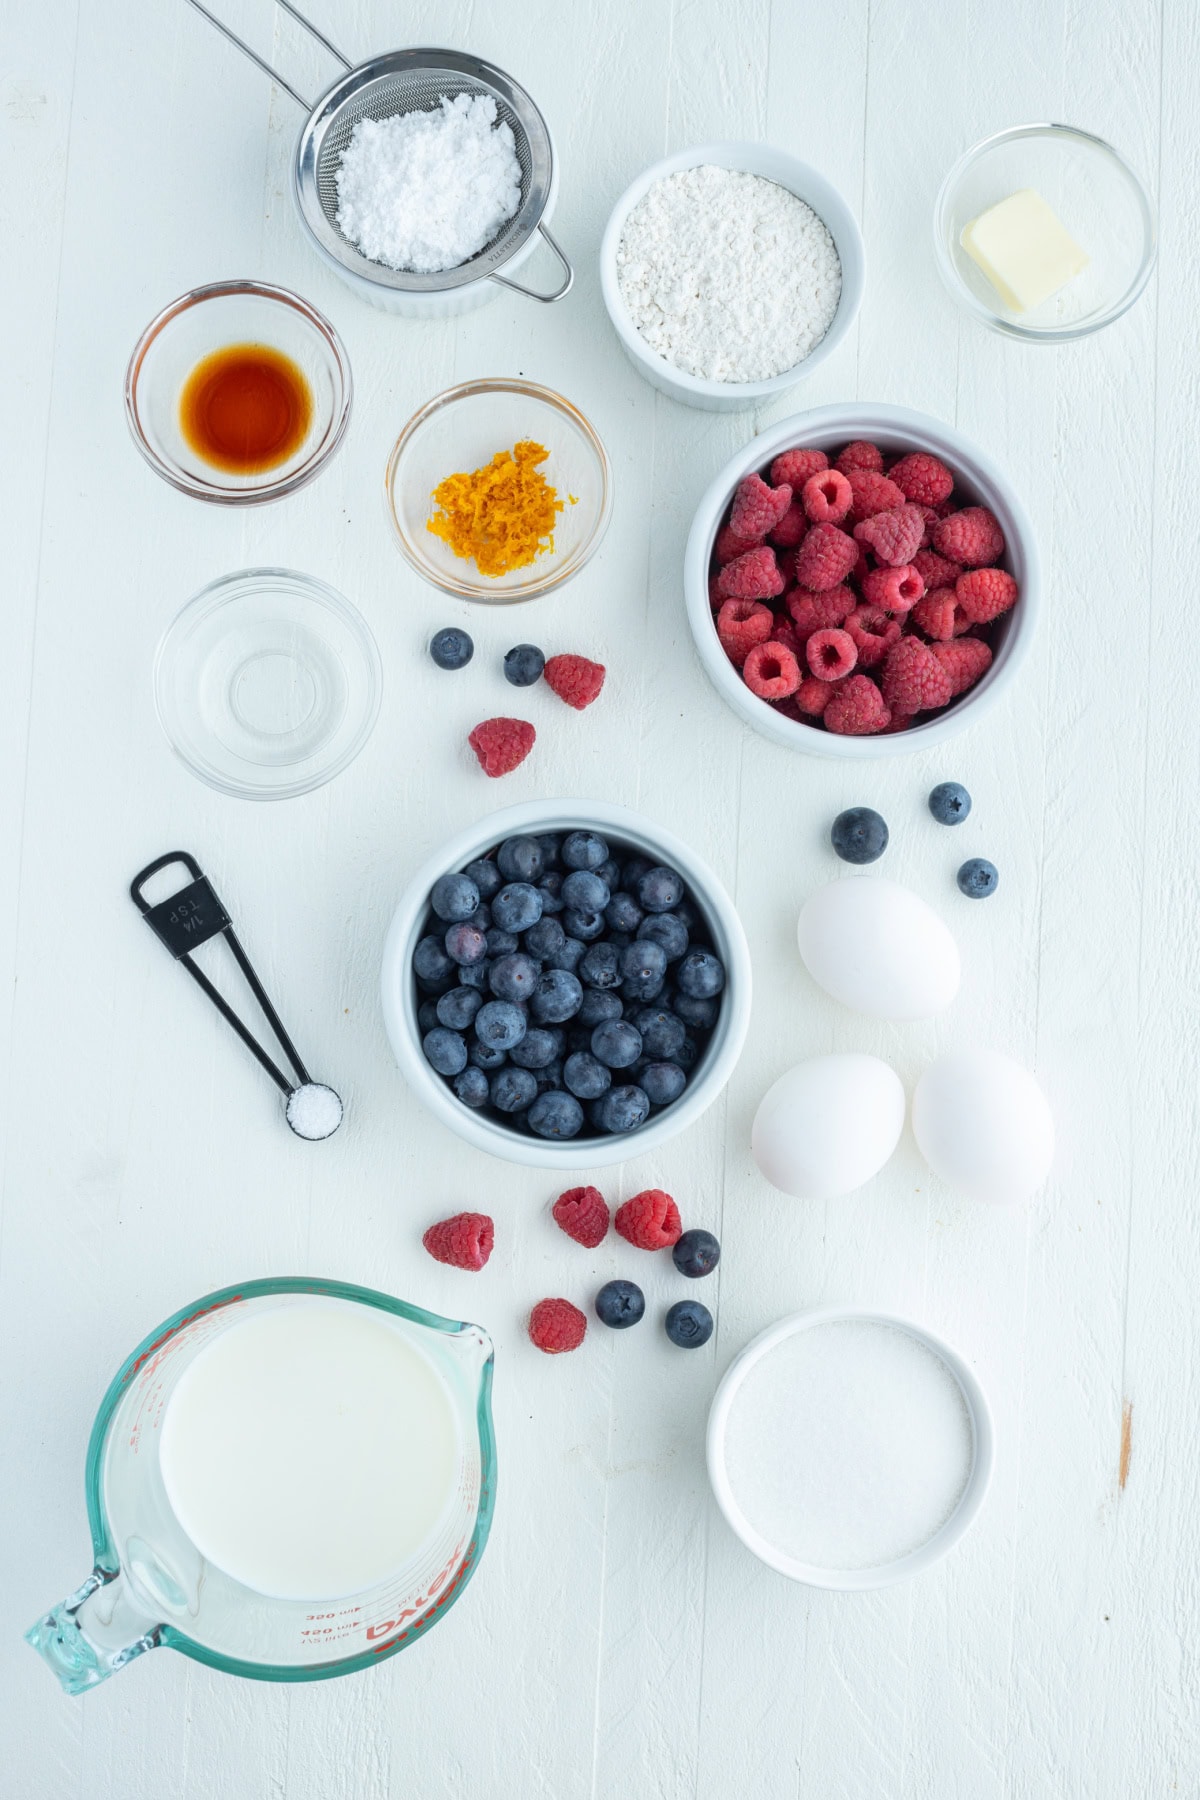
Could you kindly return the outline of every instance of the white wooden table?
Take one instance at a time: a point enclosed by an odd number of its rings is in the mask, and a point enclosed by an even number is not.
[[[15,1800],[441,1800],[655,1796],[982,1800],[1200,1794],[1198,1362],[1193,1348],[1200,1242],[1194,1187],[1197,1015],[1196,467],[1200,12],[1186,0],[943,0],[617,1],[617,5],[341,0],[316,16],[352,57],[406,42],[467,46],[511,69],[550,116],[564,171],[555,227],[581,270],[574,293],[550,309],[508,295],[459,323],[413,326],[362,307],[306,250],[287,192],[295,109],[175,0],[55,0],[4,9],[0,71],[3,237],[3,650],[0,654],[0,932],[4,993],[0,1406],[3,1410],[0,1789]],[[424,1643],[366,1678],[280,1689],[229,1680],[164,1651],[83,1701],[65,1699],[18,1635],[89,1568],[81,1463],[93,1408],[119,1359],[160,1317],[223,1282],[287,1271],[346,1277],[481,1320],[496,1336],[501,1489],[494,1537],[469,1596]],[[552,1183],[467,1150],[424,1113],[391,1064],[375,994],[381,936],[408,873],[450,830],[505,801],[555,793],[617,797],[685,834],[737,894],[758,977],[750,1041],[729,1091],[687,1137],[608,1176],[610,1199],[659,1183],[724,1241],[711,1346],[685,1357],[652,1326],[551,1361],[524,1340],[523,1313],[543,1293],[589,1294],[637,1253],[578,1251],[546,1219]],[[850,770],[789,754],[742,728],[711,690],[689,647],[678,572],[693,503],[715,468],[769,416],[853,396],[907,403],[953,420],[1006,466],[1033,511],[1047,568],[1047,624],[1014,701],[947,752]],[[873,1301],[927,1320],[968,1354],[993,1399],[1000,1463],[985,1514],[954,1556],[918,1583],[867,1597],[806,1592],[756,1564],[710,1502],[702,1461],[704,1413],[718,1375],[747,1338],[787,1310],[829,1300]],[[624,361],[602,311],[594,258],[608,208],[630,177],[665,150],[720,136],[768,137],[821,167],[862,211],[869,285],[857,332],[793,399],[757,419],[692,413],[655,396]],[[153,716],[149,666],[161,630],[189,594],[223,571],[274,561],[332,580],[368,614],[386,663],[385,707],[366,752],[334,785],[276,807],[229,800],[203,787],[170,755]],[[617,510],[603,551],[576,584],[516,614],[473,612],[427,591],[397,558],[379,504],[386,450],[416,405],[456,379],[518,371],[564,390],[595,421],[614,459]],[[188,285],[244,273],[295,286],[336,321],[356,370],[355,416],[342,454],[302,497],[245,515],[188,503],[139,463],[120,416],[123,365],[145,320]],[[950,160],[990,129],[1051,116],[1110,136],[1158,192],[1160,271],[1136,309],[1107,333],[1058,352],[1004,343],[960,316],[937,282],[929,241],[932,198]],[[942,1045],[991,1043],[1036,1066],[1058,1114],[1062,1150],[1053,1183],[1026,1215],[984,1210],[940,1189],[908,1143],[867,1191],[827,1208],[784,1201],[749,1164],[748,1125],[763,1088],[793,1060],[835,1046],[880,1050],[909,1081]],[[832,814],[853,801],[875,804],[892,823],[887,873],[918,886],[950,918],[965,953],[962,997],[937,1026],[875,1028],[823,1003],[796,960],[792,925],[802,897],[837,871],[824,839]],[[267,1084],[151,941],[125,895],[133,870],[178,843],[202,856],[306,1055],[349,1099],[345,1131],[315,1150],[288,1137]],[[468,727],[510,700],[497,659],[518,637],[598,655],[610,668],[604,700],[582,719],[536,692],[537,754],[502,785],[487,784],[464,749]],[[468,1205],[496,1215],[497,1253],[478,1279],[434,1266],[419,1247],[426,1222]],[[230,0],[230,20],[315,91],[328,71],[263,0]],[[423,655],[432,628],[468,623],[479,648],[467,675],[439,676]],[[923,811],[931,784],[966,780],[976,811],[952,840]],[[1003,876],[988,906],[959,901],[952,872],[967,853],[991,855]],[[1123,1407],[1132,1407],[1128,1484],[1118,1484]],[[676,1288],[647,1276],[652,1309]]]

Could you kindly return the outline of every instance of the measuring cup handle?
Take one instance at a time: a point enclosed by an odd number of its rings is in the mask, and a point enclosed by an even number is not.
[[[540,293],[510,279],[494,273],[489,276],[490,280],[546,305],[565,296],[573,286],[574,270],[569,260],[546,226],[539,222],[538,230],[557,258],[565,272],[565,279],[557,289],[549,293]]]
[[[97,1567],[78,1590],[38,1620],[25,1634],[26,1641],[37,1651],[56,1674],[64,1691],[72,1696],[85,1693],[160,1642],[161,1626],[134,1612],[127,1594],[121,1591],[121,1577]],[[118,1589],[109,1591],[110,1604],[103,1608],[106,1618],[80,1617],[98,1595],[115,1580]],[[146,1627],[128,1642],[120,1640],[138,1626]]]

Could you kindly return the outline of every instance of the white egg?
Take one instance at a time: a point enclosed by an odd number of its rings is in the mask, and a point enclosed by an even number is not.
[[[972,1197],[999,1204],[1018,1203],[1031,1197],[1047,1178],[1054,1155],[1054,1126],[1049,1106],[1035,1078],[1016,1061],[996,1051],[974,1050],[943,1055],[922,1074],[914,1094],[912,1116],[915,1138],[930,1167],[950,1185]]]
[[[800,954],[812,978],[834,998],[858,1012],[877,1018],[900,1021],[927,1018],[946,1010],[958,992],[961,969],[957,943],[946,925],[918,894],[900,884],[881,877],[863,876],[836,880],[814,893],[801,912],[797,929]]]
[[[761,1172],[777,1189],[800,1198],[823,1200],[848,1194],[873,1177],[892,1155],[903,1129],[906,1106],[905,1090],[892,1067],[866,1054],[847,1053],[814,1057],[791,1068],[773,1084],[758,1107],[752,1130],[751,1151]]]

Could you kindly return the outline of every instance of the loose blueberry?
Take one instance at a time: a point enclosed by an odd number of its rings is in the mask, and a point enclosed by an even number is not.
[[[537,891],[542,898],[543,915],[561,914],[565,908],[561,896],[561,874],[557,871],[552,871],[537,884]]]
[[[581,940],[567,936],[558,950],[550,953],[545,960],[549,967],[566,969],[572,972],[576,972],[587,947]]]
[[[673,996],[672,1009],[685,1024],[695,1029],[710,1029],[715,1025],[719,1012],[719,1001],[715,998],[699,998],[680,992]]]
[[[543,874],[544,861],[540,847],[534,838],[515,836],[504,841],[496,853],[497,866],[507,882],[535,883]]]
[[[674,1304],[667,1312],[664,1323],[666,1333],[671,1342],[680,1348],[694,1348],[702,1346],[711,1337],[713,1329],[713,1317],[708,1308],[698,1301],[684,1300]]]
[[[440,1024],[455,1031],[466,1031],[472,1023],[483,1002],[482,994],[474,988],[462,986],[451,990],[436,1002],[437,1017]]]
[[[536,841],[543,854],[543,866],[550,871],[557,868],[560,859],[561,845],[561,839],[556,833],[537,834]]]
[[[661,985],[666,973],[667,955],[662,945],[648,938],[639,938],[621,952],[621,966],[623,982],[628,986],[649,988],[657,984]]]
[[[603,911],[587,911],[569,907],[564,911],[562,922],[568,937],[575,937],[585,943],[590,943],[600,938],[607,929]]]
[[[515,932],[504,930],[494,924],[484,933],[489,957],[496,958],[516,952],[520,946],[520,940]]]
[[[593,1308],[601,1322],[614,1329],[626,1329],[638,1323],[645,1314],[645,1300],[643,1292],[635,1283],[624,1279],[614,1279],[605,1284],[596,1295]]]
[[[675,1063],[668,1061],[648,1062],[639,1068],[637,1079],[653,1107],[660,1108],[672,1104],[683,1092],[687,1084],[687,1078],[683,1070]]]
[[[448,926],[444,940],[446,952],[455,964],[470,966],[482,962],[488,954],[489,947],[487,934],[472,924],[464,922]]]
[[[419,942],[413,954],[413,971],[422,982],[443,982],[453,986],[452,978],[455,974],[455,964],[447,952],[441,938],[429,936]]]
[[[530,1011],[541,1024],[563,1024],[578,1012],[582,998],[582,986],[577,977],[568,971],[552,969],[543,972],[539,977],[530,1000]]]
[[[672,1247],[672,1257],[676,1268],[680,1274],[693,1279],[707,1276],[716,1268],[721,1254],[719,1240],[711,1233],[702,1229],[695,1228],[684,1232]]]
[[[530,1129],[541,1138],[560,1140],[574,1138],[581,1130],[584,1120],[583,1110],[576,1098],[562,1091],[548,1091],[539,1095],[529,1107],[527,1117]]]
[[[929,810],[935,820],[944,825],[953,826],[963,822],[970,812],[972,804],[971,795],[962,784],[955,782],[939,783],[931,792],[928,801]]]
[[[870,808],[856,807],[841,812],[834,820],[830,834],[832,847],[840,859],[854,865],[870,864],[879,859],[887,848],[889,837],[888,828],[882,816]]]
[[[480,1067],[469,1065],[454,1077],[452,1085],[455,1093],[459,1100],[469,1107],[478,1108],[486,1104],[489,1098],[489,1086],[487,1076]]]
[[[490,970],[490,961],[486,960],[475,965],[460,965],[458,969],[458,978],[461,985],[476,989],[483,993],[489,992],[488,977]]]
[[[567,908],[583,912],[603,912],[611,898],[609,889],[602,879],[592,871],[578,870],[567,874],[562,885],[562,897]]]
[[[475,884],[482,899],[489,901],[502,885],[502,878],[495,862],[490,858],[480,858],[468,865],[465,873]]]
[[[524,942],[527,953],[540,960],[544,961],[560,949],[565,941],[565,934],[558,920],[543,914],[542,918],[524,934]]]
[[[617,994],[592,987],[585,989],[576,1019],[579,1025],[587,1027],[589,1032],[604,1021],[621,1018],[623,1014],[622,1002]]]
[[[536,1071],[548,1066],[560,1054],[563,1047],[562,1034],[556,1031],[536,1027],[527,1030],[520,1042],[514,1045],[510,1053],[510,1061],[520,1067]]]
[[[560,855],[564,866],[570,870],[596,870],[608,859],[609,849],[605,840],[595,832],[584,830],[570,832],[563,842]]]
[[[524,1011],[512,1002],[494,1000],[484,1004],[477,1014],[474,1023],[477,1043],[486,1049],[506,1052],[522,1040],[526,1032],[527,1023]],[[488,1067],[487,1062],[480,1062],[481,1067]]]
[[[534,1071],[537,1082],[538,1095],[563,1089],[563,1062],[556,1057],[542,1068]]]
[[[465,1068],[467,1061],[467,1048],[463,1038],[458,1032],[439,1025],[432,1030],[424,1037],[422,1046],[426,1059],[437,1072],[444,1076],[456,1075]]]
[[[482,896],[476,883],[468,874],[452,872],[443,875],[434,883],[429,903],[437,917],[447,923],[454,923],[470,919],[480,904]]]
[[[724,966],[712,952],[703,950],[690,950],[681,960],[676,971],[675,980],[681,992],[691,998],[702,999],[713,998],[724,989],[726,977]]]
[[[613,1134],[629,1132],[641,1125],[649,1114],[650,1104],[646,1093],[637,1085],[622,1085],[611,1089],[591,1108],[591,1118],[600,1130]]]
[[[426,999],[419,1004],[417,1012],[418,1029],[423,1036],[438,1026],[441,1022],[437,1010],[437,1003],[432,999]]]
[[[468,1057],[469,1063],[482,1071],[491,1072],[504,1066],[508,1060],[507,1050],[499,1045],[494,1046],[482,1040],[478,1035],[478,1015],[476,1025],[477,1039],[469,1048]]]
[[[428,647],[431,658],[440,669],[454,671],[467,665],[472,658],[474,649],[473,641],[468,633],[460,628],[440,629],[432,638]]]
[[[656,943],[662,947],[667,962],[677,961],[687,952],[690,940],[689,932],[676,912],[668,912],[648,915],[637,927],[637,939]]]
[[[634,1016],[633,1022],[642,1039],[644,1053],[655,1061],[671,1061],[687,1036],[683,1020],[666,1008],[646,1006],[640,1009]]]
[[[526,882],[512,882],[501,888],[491,901],[493,921],[501,930],[512,933],[520,933],[535,924],[542,917],[543,905],[542,896],[538,889]]]
[[[469,918],[466,922],[485,932],[492,926],[491,908],[485,901],[481,901]]]
[[[518,644],[505,654],[503,664],[505,678],[514,686],[523,688],[533,685],[541,678],[545,664],[545,654],[536,646],[529,644]]]
[[[489,971],[489,987],[498,1000],[516,1003],[528,1002],[536,990],[541,972],[540,964],[520,951],[498,958]]]
[[[602,1063],[611,1069],[627,1068],[637,1061],[642,1052],[641,1034],[625,1020],[604,1021],[594,1029],[591,1040],[591,1053]]]
[[[633,897],[625,892],[612,892],[610,900],[604,909],[607,923],[611,930],[625,932],[636,932],[643,919],[643,913],[641,908]]]
[[[693,1038],[687,1035],[675,1053],[674,1060],[686,1073],[690,1073],[698,1061],[700,1053],[698,1046]]]
[[[649,872],[654,865],[646,857],[634,856],[625,860],[620,885],[627,891],[636,895],[639,884],[643,876]]]
[[[499,1110],[506,1113],[516,1113],[528,1107],[537,1098],[537,1082],[531,1071],[510,1065],[500,1070],[491,1077],[489,1087],[490,1103]]]
[[[615,858],[610,855],[607,859],[596,868],[594,872],[605,882],[611,892],[615,893],[621,886],[621,867]]]
[[[563,1066],[563,1078],[565,1086],[581,1100],[597,1100],[610,1088],[612,1081],[611,1071],[589,1052],[585,1050],[575,1052],[568,1056]]]
[[[616,948],[609,942],[597,942],[586,949],[578,965],[578,974],[581,981],[587,987],[602,990],[610,990],[619,986],[622,976],[619,954]]]
[[[669,912],[682,900],[684,893],[684,883],[676,871],[662,865],[649,868],[639,879],[636,886],[636,896],[644,911],[654,913]]]
[[[994,864],[983,858],[973,858],[963,864],[957,873],[957,883],[960,890],[966,897],[974,899],[987,898],[996,891],[999,879],[998,871]]]

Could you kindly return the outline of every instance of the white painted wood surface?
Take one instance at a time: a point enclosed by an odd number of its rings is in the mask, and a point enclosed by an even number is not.
[[[5,640],[0,662],[0,952],[4,989],[0,1402],[3,1412],[0,1790],[18,1800],[341,1800],[806,1796],[818,1800],[1083,1800],[1200,1793],[1198,1368],[1192,1326],[1200,1267],[1194,1188],[1197,1020],[1195,602],[1200,15],[1189,0],[841,0],[617,0],[616,5],[342,0],[317,16],[352,57],[407,41],[473,47],[525,81],[552,121],[564,170],[556,226],[581,272],[569,300],[546,310],[509,295],[459,323],[414,326],[364,309],[306,251],[286,188],[296,112],[177,0],[47,0],[0,16]],[[88,1423],[112,1368],[152,1323],[219,1283],[283,1271],[345,1276],[481,1319],[496,1335],[501,1488],[494,1538],[467,1598],[426,1641],[366,1678],[285,1689],[237,1682],[158,1652],[82,1702],[64,1699],[18,1634],[89,1567],[81,1475]],[[682,1357],[652,1327],[549,1361],[523,1339],[523,1312],[543,1292],[586,1295],[636,1254],[577,1251],[546,1220],[547,1181],[467,1151],[425,1116],[391,1065],[374,995],[382,932],[407,874],[449,829],[504,801],[552,793],[615,796],[682,831],[736,891],[759,977],[750,1040],[730,1090],[688,1137],[609,1176],[611,1199],[658,1182],[724,1241],[712,1345]],[[912,404],[955,421],[1007,467],[1034,512],[1048,570],[1047,625],[1015,700],[951,751],[852,772],[775,749],[722,708],[691,655],[678,566],[693,502],[717,465],[768,416],[853,396]],[[987,1510],[955,1556],[916,1584],[868,1597],[805,1592],[756,1565],[715,1514],[702,1467],[702,1420],[719,1372],[753,1332],[797,1306],[845,1298],[911,1311],[960,1345],[991,1392],[1001,1444]],[[691,413],[655,396],[623,360],[601,310],[594,256],[607,210],[630,176],[666,150],[718,136],[766,136],[820,166],[860,209],[870,269],[859,330],[791,401],[754,420]],[[185,597],[217,574],[265,560],[314,571],[367,612],[386,661],[383,717],[360,761],[331,787],[276,807],[234,802],[203,789],[169,754],[154,720],[148,675],[156,639]],[[602,554],[566,591],[506,616],[446,604],[407,572],[390,543],[379,499],[386,449],[416,405],[457,378],[519,371],[562,389],[594,419],[614,458],[617,509]],[[355,364],[356,410],[343,453],[304,496],[249,515],[194,506],[153,478],[128,444],[119,398],[126,355],[147,317],[190,284],[245,272],[295,286],[334,318]],[[1134,312],[1104,335],[1058,352],[1006,344],[959,316],[936,280],[928,221],[939,178],[958,151],[995,127],[1061,117],[1112,137],[1159,194],[1161,268]],[[782,1201],[748,1163],[748,1124],[763,1088],[794,1059],[835,1045],[882,1050],[910,1081],[938,1046],[978,1040],[1035,1064],[1058,1112],[1062,1149],[1053,1184],[1026,1216],[966,1205],[928,1179],[910,1142],[863,1195],[825,1208]],[[888,866],[944,909],[965,951],[962,998],[937,1027],[872,1028],[822,1002],[793,954],[799,901],[835,870],[823,833],[841,804],[876,804],[894,830]],[[347,1129],[320,1150],[288,1137],[264,1081],[150,942],[124,894],[133,869],[178,842],[202,855],[311,1063],[349,1098]],[[497,657],[518,636],[600,655],[611,669],[603,702],[581,719],[536,693],[537,754],[501,787],[486,784],[463,748],[468,726],[507,700]],[[496,1214],[498,1251],[479,1279],[432,1266],[418,1240],[428,1220],[468,1204]],[[326,71],[266,0],[229,0],[231,20],[315,91]],[[469,674],[440,678],[422,657],[432,627],[467,622],[479,647]],[[934,779],[968,781],[976,811],[952,842],[922,810]],[[1003,883],[987,907],[958,902],[952,871],[972,851],[995,857]],[[1123,1401],[1133,1405],[1128,1486],[1117,1488]],[[673,1286],[647,1277],[655,1313]]]

